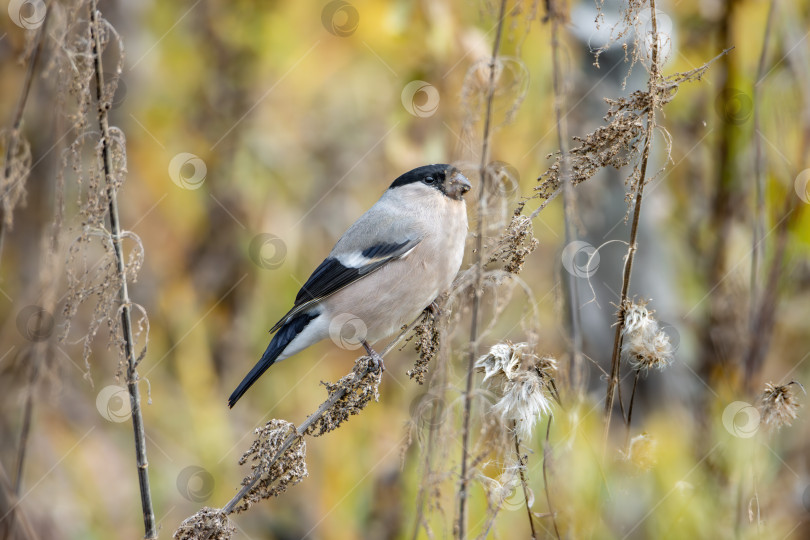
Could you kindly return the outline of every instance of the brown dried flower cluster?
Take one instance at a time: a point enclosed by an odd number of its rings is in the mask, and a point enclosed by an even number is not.
[[[527,343],[515,343],[506,342],[494,345],[487,354],[480,357],[476,363],[476,368],[485,374],[483,382],[486,388],[495,394],[497,400],[489,411],[505,425],[513,421],[522,439],[530,439],[536,423],[543,414],[551,414],[553,390],[553,378],[556,371],[556,360],[551,357],[539,357],[531,353]]]
[[[236,530],[235,526],[231,522],[229,518],[219,509],[207,507],[203,507],[200,511],[184,520],[175,532],[173,536],[174,540],[230,540],[233,536]]]
[[[510,273],[517,274],[521,272],[527,256],[535,250],[539,243],[533,235],[532,219],[526,215],[515,214],[504,233],[499,240],[495,249],[488,262],[489,263],[500,261],[505,263],[505,270]]]
[[[441,343],[441,335],[439,327],[440,319],[440,312],[438,307],[426,309],[420,323],[415,329],[414,337],[416,350],[419,356],[414,365],[413,369],[407,371],[407,375],[421,385],[423,384],[431,362],[439,352]]]
[[[137,348],[135,343],[124,344],[128,338],[121,329],[121,309],[137,312],[136,326],[148,329],[146,310],[129,299],[123,300],[119,297],[123,284],[136,282],[144,257],[144,249],[140,238],[131,231],[120,230],[120,224],[112,225],[114,211],[117,215],[119,203],[113,195],[122,187],[127,175],[126,135],[120,128],[109,125],[108,112],[116,91],[123,68],[124,50],[121,38],[109,22],[99,16],[97,25],[84,22],[86,5],[80,2],[61,13],[67,17],[62,46],[53,60],[61,96],[72,96],[71,102],[60,103],[64,108],[75,135],[62,155],[58,174],[60,183],[65,183],[70,172],[79,186],[76,204],[81,221],[78,232],[68,249],[66,269],[67,291],[63,310],[65,325],[60,337],[64,341],[71,339],[72,326],[82,305],[91,303],[93,311],[79,341],[83,342],[83,357],[89,373],[89,361],[95,336],[106,326],[110,343],[118,346],[121,351],[120,372],[128,355],[124,347]],[[147,335],[144,331],[137,351],[133,352],[135,367],[146,351]],[[96,46],[103,53],[104,65],[96,52]],[[97,95],[98,85],[102,91]]]
[[[627,300],[624,309],[625,325],[623,331],[622,354],[635,370],[646,371],[653,368],[662,369],[671,363],[674,352],[674,348],[667,333],[660,329],[658,321],[653,317],[653,312],[646,308],[647,302],[643,300],[636,302]]]
[[[284,420],[273,419],[264,426],[255,430],[257,438],[239,460],[240,465],[250,462],[252,474],[243,480],[242,486],[252,485],[250,489],[233,509],[237,513],[247,510],[254,502],[284,493],[287,488],[295,485],[308,476],[305,459],[306,453],[306,444],[303,438],[298,436],[294,425]],[[296,437],[291,446],[283,451],[283,455],[279,456],[287,440],[291,435]],[[259,474],[259,481],[255,480]]]
[[[711,61],[697,68],[683,73],[676,73],[657,82],[654,94],[644,90],[635,91],[625,98],[604,99],[610,108],[604,118],[605,124],[583,137],[572,137],[579,144],[570,150],[567,155],[572,186],[592,178],[601,168],[612,167],[619,169],[633,163],[633,169],[627,180],[630,188],[628,195],[628,203],[633,202],[632,194],[636,192],[637,184],[640,180],[640,164],[644,142],[643,137],[645,129],[642,118],[654,104],[657,109],[673,100],[681,83],[692,81],[699,81],[711,65]],[[550,199],[561,189],[562,155],[559,151],[547,157],[556,159],[551,167],[537,179],[542,183],[535,189],[540,198]],[[670,145],[667,133],[663,131],[667,139],[667,151],[669,155]],[[651,177],[644,181],[650,182]]]
[[[797,417],[800,406],[791,386],[795,385],[804,391],[804,387],[798,381],[792,381],[784,385],[775,385],[770,382],[765,385],[765,389],[760,398],[759,407],[762,420],[765,424],[773,428],[778,429],[784,426],[789,426]]]
[[[342,394],[330,407],[323,411],[320,417],[306,430],[305,434],[317,437],[336,429],[351,416],[359,413],[372,399],[376,402],[379,398],[378,388],[382,377],[382,371],[369,356],[363,356],[357,360],[351,372],[336,383],[322,383],[326,386],[329,397],[326,402],[330,402],[335,395]]]

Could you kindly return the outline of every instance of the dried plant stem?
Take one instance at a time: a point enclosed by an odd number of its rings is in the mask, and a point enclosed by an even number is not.
[[[479,311],[483,286],[483,240],[487,185],[487,174],[486,167],[488,156],[492,105],[495,88],[495,78],[496,62],[500,45],[506,9],[506,0],[501,0],[494,43],[489,65],[490,69],[484,123],[481,160],[479,170],[480,183],[478,201],[478,220],[476,234],[476,247],[473,264],[475,270],[469,351],[463,407],[461,469],[460,474],[458,518],[455,529],[457,538],[466,539],[468,484],[469,486],[468,469],[470,434],[470,423],[473,387],[474,366],[478,353],[479,323]]]
[[[801,214],[795,194],[789,189],[785,195],[782,216],[777,225],[776,247],[771,262],[764,290],[754,316],[753,327],[757,330],[751,333],[751,341],[744,357],[745,373],[745,380],[748,390],[753,392],[755,387],[754,378],[764,362],[775,321],[779,284],[784,268],[784,259],[787,247],[788,233],[795,225]],[[810,153],[810,126],[804,126],[799,144],[797,163],[805,163]],[[804,88],[801,82],[808,79],[807,65],[799,61],[790,64],[799,85]],[[803,96],[802,118],[810,117],[810,92],[804,91]]]
[[[634,400],[638,383],[640,376],[640,371],[636,369],[634,376],[634,380],[629,403],[626,422],[626,428],[625,449],[626,453],[629,449],[632,415]]]
[[[23,421],[20,429],[20,433],[17,451],[17,455],[14,486],[14,492],[17,497],[21,497],[22,487],[22,481],[29,435],[33,413],[33,404],[34,391],[39,373],[39,368],[41,360],[44,355],[45,342],[38,342],[31,351],[30,366],[30,370],[26,396],[23,413]],[[36,328],[41,328],[43,312],[41,310],[37,315],[38,319]]]
[[[543,210],[561,193],[562,189],[556,190],[533,211],[528,217],[533,220]]]
[[[750,277],[750,295],[749,326],[752,337],[758,333],[756,325],[759,302],[759,275],[763,249],[762,242],[764,226],[765,200],[764,202],[765,181],[764,160],[761,127],[760,109],[762,92],[760,88],[760,83],[763,79],[765,72],[768,44],[772,30],[775,12],[776,0],[771,0],[766,21],[762,47],[759,59],[756,80],[753,89],[753,111],[755,158],[755,199],[752,229],[752,253]],[[755,368],[746,362],[745,369],[745,386],[751,388],[754,382],[750,380]],[[753,360],[753,355],[748,355],[747,360]]]
[[[412,536],[412,540],[417,540],[420,529],[424,521],[424,510],[426,494],[425,483],[430,481],[432,474],[432,455],[438,431],[435,425],[437,419],[438,411],[434,406],[432,413],[431,424],[428,435],[427,446],[424,453],[424,478],[417,495],[416,510],[414,518],[414,527]]]
[[[424,452],[423,470],[422,474],[423,478],[417,496],[412,540],[416,540],[420,529],[425,522],[424,515],[424,508],[427,495],[427,487],[431,485],[433,474],[433,455],[440,433],[439,415],[443,413],[440,408],[433,406],[431,412],[431,416],[427,442]],[[445,389],[447,382],[447,371],[448,353],[446,348],[441,348],[439,352],[441,359],[434,374],[435,382],[431,380],[431,389],[436,388]]]
[[[52,213],[54,217],[50,229],[50,234],[42,238],[38,288],[41,292],[41,310],[37,312],[36,328],[41,329],[45,323],[45,315],[54,313],[57,301],[57,288],[60,282],[62,263],[59,254],[60,238],[64,209],[64,180],[58,175],[54,177],[49,175],[53,182],[54,193]],[[23,481],[24,469],[33,414],[35,389],[48,354],[51,350],[48,338],[34,343],[29,362],[30,370],[17,452],[15,487],[16,496],[21,496]],[[56,116],[57,133],[64,132],[60,128],[63,120],[61,116]]]
[[[558,145],[560,152],[560,173],[563,195],[564,229],[566,246],[576,239],[576,233],[573,228],[573,217],[575,202],[567,146],[568,135],[567,124],[562,115],[562,108],[564,101],[564,92],[562,86],[562,71],[560,60],[559,28],[565,16],[557,0],[548,0],[546,4],[547,16],[551,26],[552,80],[554,95],[554,107]],[[570,381],[573,392],[578,393],[583,389],[582,370],[583,366],[582,341],[579,313],[579,303],[576,276],[568,272],[566,282],[571,350]]]
[[[716,150],[713,161],[717,164],[715,185],[708,222],[714,239],[705,255],[708,265],[706,274],[707,286],[710,292],[707,319],[701,328],[700,373],[709,382],[720,376],[730,380],[735,379],[730,362],[737,356],[738,348],[735,326],[739,317],[724,307],[730,294],[723,280],[727,267],[729,237],[739,201],[739,181],[734,157],[740,146],[740,130],[728,114],[721,114]],[[725,49],[731,48],[734,40],[733,30],[741,2],[728,1],[724,3],[724,10],[719,20],[717,41]],[[723,57],[719,63],[718,79],[722,87],[720,96],[733,96],[738,69],[732,55]]]
[[[59,282],[61,263],[58,257],[62,220],[64,193],[64,183],[56,179],[54,187],[55,192],[53,213],[54,217],[49,236],[43,237],[42,241],[38,287],[41,291],[42,305],[36,316],[35,328],[39,329],[43,328],[47,314],[53,314],[57,301],[57,289]],[[35,342],[31,350],[31,355],[28,361],[30,371],[26,391],[25,402],[17,452],[16,473],[14,489],[17,496],[21,495],[25,461],[33,414],[35,390],[42,367],[50,350],[48,338]]]
[[[105,86],[102,62],[102,51],[100,13],[97,8],[97,0],[92,0],[90,17],[95,74],[99,125],[101,133],[102,154],[109,206],[110,234],[116,261],[117,271],[121,280],[120,298],[121,304],[121,320],[125,354],[127,367],[126,380],[130,397],[131,413],[134,435],[136,458],[145,532],[145,539],[157,539],[157,530],[151,495],[146,450],[145,435],[138,384],[137,361],[134,351],[135,346],[131,318],[131,306],[128,290],[125,260],[122,245],[122,239],[115,182],[112,176],[113,172],[110,129],[108,119],[109,102],[103,96]]]
[[[526,464],[523,458],[523,455],[520,450],[520,441],[515,421],[512,421],[512,429],[516,456],[518,461],[518,469],[525,500],[526,504],[526,510],[531,532],[531,539],[536,540],[537,538],[534,521],[530,505],[530,500],[528,484],[525,471]]]
[[[756,80],[753,89],[753,109],[755,160],[755,200],[752,233],[752,260],[750,282],[751,296],[750,300],[751,318],[748,324],[753,324],[754,313],[758,300],[758,277],[762,254],[761,240],[764,228],[764,160],[762,144],[760,106],[762,93],[759,84],[765,73],[768,44],[772,30],[775,10],[775,0],[771,0],[766,22],[762,48],[759,59]]]
[[[10,484],[10,480],[1,461],[0,463],[0,508],[10,509],[0,520],[0,530],[6,539],[35,539],[39,538],[25,512],[19,496],[14,493]]]
[[[543,461],[542,468],[544,485],[544,489],[553,526],[557,540],[561,539],[556,519],[556,513],[552,504],[548,482],[547,468],[548,456],[551,450],[549,442],[551,425],[553,420],[553,415],[549,415],[543,450]]]
[[[776,244],[776,248],[771,263],[766,284],[757,311],[754,316],[753,324],[756,329],[752,334],[750,344],[745,355],[745,379],[749,389],[754,389],[754,377],[765,358],[773,328],[778,300],[779,293],[778,288],[784,265],[784,259],[790,226],[799,214],[796,210],[795,194],[788,192],[785,198],[783,216],[778,226]]]
[[[648,87],[650,102],[646,117],[646,131],[639,175],[636,181],[636,187],[634,196],[635,202],[632,217],[629,246],[627,251],[623,273],[621,294],[617,314],[617,320],[611,362],[611,373],[608,382],[604,413],[605,417],[604,442],[606,447],[609,433],[616,388],[619,384],[620,362],[620,356],[623,332],[625,325],[625,306],[628,296],[631,276],[635,253],[637,249],[637,237],[642,200],[647,168],[655,124],[655,111],[657,107],[658,95],[657,85],[659,77],[658,52],[659,44],[655,4],[655,0],[650,0],[650,17],[652,29],[653,41]]]
[[[276,453],[265,467],[269,470],[289,449],[296,441],[302,437],[312,425],[323,417],[324,412],[328,410],[346,394],[346,387],[340,387],[329,398],[320,405],[318,409],[307,418],[301,425],[297,427],[295,433],[289,435]],[[262,469],[257,469],[253,477],[222,509],[222,513],[227,515],[232,513],[236,506],[262,477]],[[424,314],[422,314],[405,328],[396,338],[387,345],[379,355],[383,358],[398,345],[401,340],[421,322]],[[369,367],[357,373],[357,378],[362,379],[374,367]]]
[[[17,146],[24,110],[31,90],[34,72],[40,56],[50,12],[50,1],[46,5],[45,15],[40,26],[37,31],[36,44],[29,60],[21,92],[14,110],[8,144],[6,151],[3,172],[3,179],[0,183],[7,191],[0,194],[0,200],[12,189],[7,185],[12,171],[12,161],[17,151]],[[4,208],[0,203],[0,261],[2,256],[6,231]]]

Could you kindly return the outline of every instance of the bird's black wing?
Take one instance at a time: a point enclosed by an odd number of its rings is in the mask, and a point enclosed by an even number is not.
[[[397,259],[407,254],[420,242],[422,238],[415,238],[396,242],[378,243],[360,251],[336,256],[332,254],[319,265],[299,291],[296,297],[294,306],[270,331],[275,332],[288,320],[308,307],[380,268],[390,261]]]

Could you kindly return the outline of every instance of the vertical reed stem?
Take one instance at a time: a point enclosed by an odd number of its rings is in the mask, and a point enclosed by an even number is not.
[[[604,441],[607,445],[615,394],[615,390],[619,383],[620,361],[620,354],[625,323],[625,304],[628,297],[631,276],[635,253],[637,249],[637,239],[639,220],[647,169],[655,122],[655,111],[657,107],[657,86],[660,75],[658,62],[659,42],[655,4],[655,0],[650,0],[650,13],[653,37],[652,42],[651,66],[648,84],[648,90],[650,97],[650,104],[647,113],[646,131],[639,176],[637,182],[629,245],[623,271],[622,286],[617,318],[611,362],[611,373],[608,381],[604,412],[605,418]]]
[[[484,125],[481,160],[479,170],[480,185],[478,200],[478,220],[476,234],[476,247],[473,265],[476,270],[475,278],[467,372],[463,414],[461,468],[459,492],[459,509],[456,530],[457,539],[466,539],[468,480],[468,467],[470,435],[470,418],[472,399],[474,365],[478,352],[479,313],[483,279],[483,261],[481,255],[483,247],[483,236],[484,232],[483,221],[485,215],[487,178],[486,166],[489,150],[489,133],[490,129],[496,62],[501,40],[507,0],[501,0],[496,32],[489,66],[490,70]]]
[[[108,115],[110,104],[104,95],[104,78],[102,62],[103,50],[101,32],[100,13],[97,8],[97,0],[91,0],[90,26],[94,61],[99,124],[101,135],[103,165],[109,203],[110,233],[118,274],[121,280],[120,298],[121,304],[121,320],[127,369],[126,380],[130,397],[131,413],[134,437],[137,468],[145,533],[145,539],[156,539],[158,535],[152,502],[148,469],[144,428],[138,384],[137,361],[134,350],[135,346],[131,318],[131,304],[128,292],[126,265],[122,245],[121,230],[117,197],[117,191],[113,177],[113,170]]]

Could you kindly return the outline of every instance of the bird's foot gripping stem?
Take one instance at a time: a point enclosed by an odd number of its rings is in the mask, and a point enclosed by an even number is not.
[[[375,370],[378,369],[385,372],[385,366],[382,357],[375,351],[370,347],[368,343],[364,340],[362,344],[372,361],[372,364]]]
[[[433,317],[435,319],[439,318],[442,314],[442,309],[440,306],[439,298],[438,298],[432,302],[425,309],[425,311],[429,312]]]

